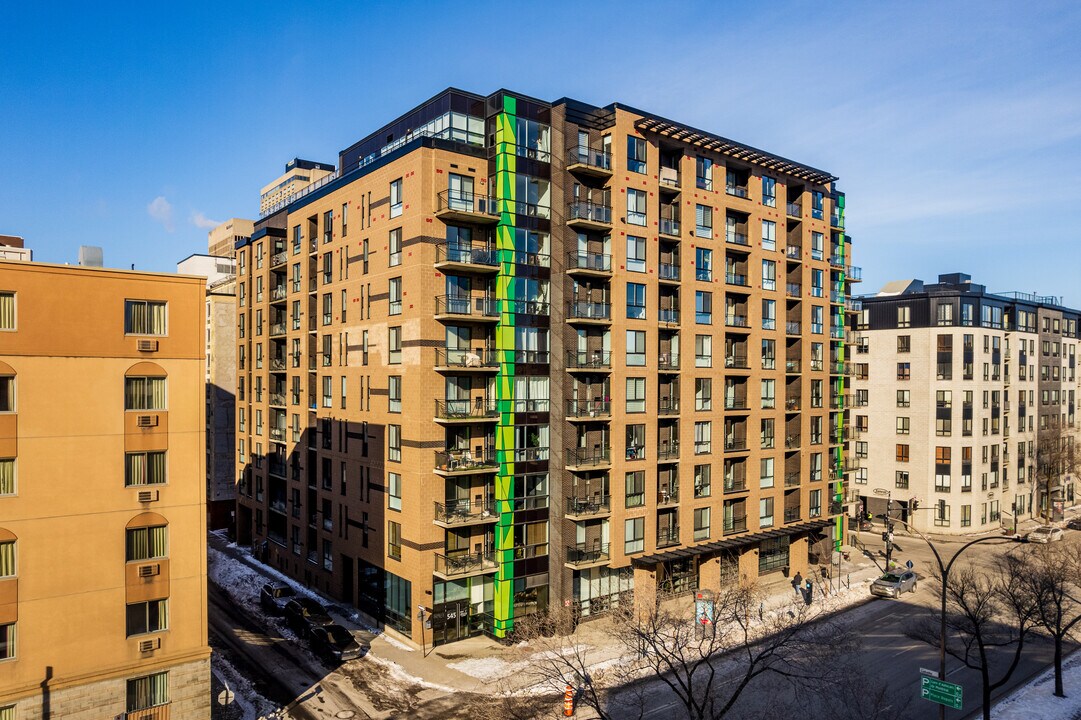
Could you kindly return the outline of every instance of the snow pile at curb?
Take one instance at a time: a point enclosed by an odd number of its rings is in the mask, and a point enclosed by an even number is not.
[[[991,717],[997,720],[1030,720],[1034,718],[1071,718],[1081,713],[1081,652],[1075,652],[1063,661],[1063,682],[1067,698],[1054,697],[1054,668],[1050,668],[1000,701],[992,708]]]
[[[282,711],[273,703],[258,693],[247,678],[242,674],[220,653],[215,653],[212,662],[212,672],[227,684],[234,694],[234,703],[241,709],[244,720],[269,720],[273,718],[284,718]],[[214,697],[213,702],[218,702]]]
[[[415,685],[451,694],[460,693],[461,689],[430,682],[411,674],[394,661],[368,653],[363,659],[387,669],[390,678],[406,685]]]

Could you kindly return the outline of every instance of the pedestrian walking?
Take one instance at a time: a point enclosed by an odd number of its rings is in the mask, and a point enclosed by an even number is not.
[[[796,596],[799,597],[801,593],[802,577],[801,573],[798,570],[792,581]]]

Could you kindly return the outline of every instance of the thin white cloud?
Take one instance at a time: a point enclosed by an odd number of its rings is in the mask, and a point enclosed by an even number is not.
[[[190,216],[190,222],[197,227],[201,229],[212,229],[221,224],[221,222],[207,217],[202,211],[193,211]]]
[[[148,215],[163,226],[166,231],[171,233],[175,231],[174,211],[172,206],[164,196],[158,196],[146,206]]]

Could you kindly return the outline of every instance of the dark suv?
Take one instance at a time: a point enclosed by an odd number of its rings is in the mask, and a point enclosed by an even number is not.
[[[284,616],[290,627],[302,638],[307,637],[312,627],[323,626],[333,624],[333,620],[321,604],[309,598],[303,597],[298,597],[287,602],[284,608]]]
[[[260,604],[264,611],[273,615],[282,615],[285,605],[296,595],[291,587],[283,583],[276,581],[271,581],[262,586],[260,594]]]

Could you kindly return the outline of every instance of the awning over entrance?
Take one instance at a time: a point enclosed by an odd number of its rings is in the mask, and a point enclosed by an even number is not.
[[[711,555],[725,551],[756,544],[764,540],[787,535],[794,535],[821,529],[834,523],[829,519],[823,519],[810,522],[806,522],[782,527],[758,533],[736,537],[730,539],[682,548],[656,554],[632,558],[632,565],[637,566],[651,566],[668,561],[689,558],[694,556]]]

